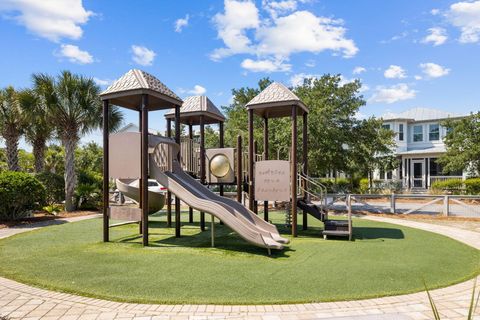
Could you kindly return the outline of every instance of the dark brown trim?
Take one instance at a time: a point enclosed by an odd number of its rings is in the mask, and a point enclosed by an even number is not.
[[[264,119],[264,147],[263,145],[264,151],[264,161],[269,159],[269,134],[268,119],[266,116]],[[267,221],[269,220],[269,202],[265,200],[263,204],[264,208],[264,220]]]
[[[204,117],[202,114],[200,117],[200,182],[205,185],[206,179],[206,164],[205,143],[205,126]],[[202,231],[206,230],[205,229],[205,214],[204,212],[200,212],[200,226]]]
[[[181,199],[176,196],[175,197],[175,236],[180,238],[181,234],[181,219],[180,204],[180,200]],[[175,109],[175,141],[179,146],[180,144],[180,134],[181,136],[180,127],[180,106],[176,104]],[[178,152],[176,161],[180,162],[180,153],[179,154]]]
[[[143,246],[148,246],[148,181],[148,95],[144,94],[142,97],[141,112],[142,116],[141,117],[142,121],[141,126],[141,181],[142,190],[141,188],[142,194],[141,200],[142,204],[142,240]]]
[[[297,175],[297,107],[295,104],[292,108],[292,113],[291,142],[291,204],[292,226],[292,236],[297,238],[297,187],[296,183]]]
[[[109,239],[109,100],[104,100],[103,103],[103,241],[108,243]]]
[[[242,139],[241,135],[238,135],[237,138],[237,176],[236,180],[237,188],[237,202],[242,203],[243,182],[243,170],[242,163],[243,159],[242,150]]]
[[[167,190],[167,227],[170,228],[172,223],[172,205],[171,207],[172,201],[172,196],[171,192]],[[172,134],[171,123],[171,119],[167,119],[167,137],[170,138],[171,138]]]
[[[193,125],[191,124],[188,125],[188,129],[189,139],[192,140],[193,140]],[[191,207],[189,207],[189,223],[193,223],[193,208]],[[192,163],[193,163],[193,151],[192,149],[190,153],[190,157],[189,162]]]
[[[249,208],[252,212],[254,209],[254,140],[253,117],[253,108],[248,111],[248,162],[249,160],[248,167],[248,180],[249,202]]]

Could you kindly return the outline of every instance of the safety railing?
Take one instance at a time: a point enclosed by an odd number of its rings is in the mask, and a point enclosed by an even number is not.
[[[186,137],[182,137],[180,146],[181,150],[181,164],[183,170],[191,173],[198,174],[200,171],[200,145],[196,140],[190,139]]]
[[[345,211],[349,209],[347,202],[350,197],[350,209],[354,212],[360,213],[365,212],[386,214],[384,213],[409,215],[413,214],[454,216],[461,217],[469,217],[480,218],[480,195],[432,195],[410,194],[392,194],[388,195],[380,194],[327,194],[324,200],[324,204],[328,209],[335,210]]]

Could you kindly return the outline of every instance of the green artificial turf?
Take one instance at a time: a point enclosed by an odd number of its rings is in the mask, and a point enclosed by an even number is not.
[[[164,216],[152,218],[150,229],[151,247],[142,248],[137,225],[122,226],[111,230],[111,243],[102,243],[102,221],[97,219],[48,227],[9,238],[0,241],[0,275],[23,282],[61,291],[122,301],[149,303],[195,303],[240,304],[287,303],[356,299],[406,293],[424,290],[423,281],[431,288],[445,286],[465,280],[479,273],[480,251],[443,236],[410,228],[358,219],[354,220],[354,242],[341,239],[323,240],[320,233],[322,224],[310,217],[310,231],[303,231],[282,251],[276,251],[269,257],[265,249],[253,247],[233,233],[225,226],[215,224],[217,248],[210,248],[210,231],[200,232],[198,224],[183,223],[181,239],[174,238],[174,229],[166,228]],[[282,233],[289,233],[282,225],[285,217],[280,213],[270,213]],[[184,213],[181,220],[188,219]]]

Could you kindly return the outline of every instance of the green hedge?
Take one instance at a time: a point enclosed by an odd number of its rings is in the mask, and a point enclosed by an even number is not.
[[[468,194],[472,194],[477,195],[475,194],[480,194],[480,178],[470,178],[466,180],[465,179],[464,183],[467,195]]]
[[[441,181],[437,181],[432,184],[431,188],[434,192],[439,193],[443,193],[447,192],[451,193],[456,194],[464,193],[468,195],[476,195],[480,194],[480,177],[470,178],[465,180],[459,179],[452,179]]]
[[[46,194],[45,188],[36,178],[29,174],[21,172],[7,171],[0,173],[0,220],[13,220],[22,218],[28,215],[30,211],[38,208],[45,202]]]
[[[64,177],[58,174],[47,172],[43,172],[36,174],[35,178],[42,183],[46,190],[46,204],[49,206],[63,202],[65,199],[65,184]]]
[[[330,193],[346,193],[350,191],[350,182],[348,179],[344,178],[338,178],[337,177],[336,182],[334,178],[322,178],[318,181],[322,184],[327,188],[327,192]]]
[[[434,192],[447,192],[455,194],[460,194],[464,188],[463,180],[461,179],[447,179],[449,180],[438,181],[434,181],[436,182],[432,183],[431,188]]]

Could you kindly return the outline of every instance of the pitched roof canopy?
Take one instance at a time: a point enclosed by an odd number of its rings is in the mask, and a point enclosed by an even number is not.
[[[148,101],[148,108],[150,111],[171,108],[175,105],[181,105],[182,101],[177,95],[158,79],[152,75],[144,71],[136,69],[132,69],[117,80],[104,91],[100,95],[102,100],[109,100],[112,104],[135,110],[139,110],[141,103],[141,98],[143,94],[147,94],[149,96]]]
[[[308,113],[308,109],[298,97],[284,85],[278,82],[274,82],[266,88],[246,104],[247,110],[253,110],[254,113],[264,117],[270,118],[290,116],[292,111],[291,110],[292,106],[298,106],[297,110],[298,114]]]
[[[416,107],[418,108],[413,108],[400,113],[387,113],[382,116],[383,120],[402,120],[419,121],[438,120],[443,119],[463,117],[463,115],[457,114],[452,112],[448,112],[440,110],[435,109]]]
[[[184,124],[189,124],[196,125],[200,124],[200,116],[203,115],[204,117],[205,124],[211,124],[225,121],[225,117],[209,98],[205,96],[190,96],[185,99],[181,108],[180,109],[180,122]],[[165,115],[165,118],[170,119],[174,119],[174,109],[168,110]]]

